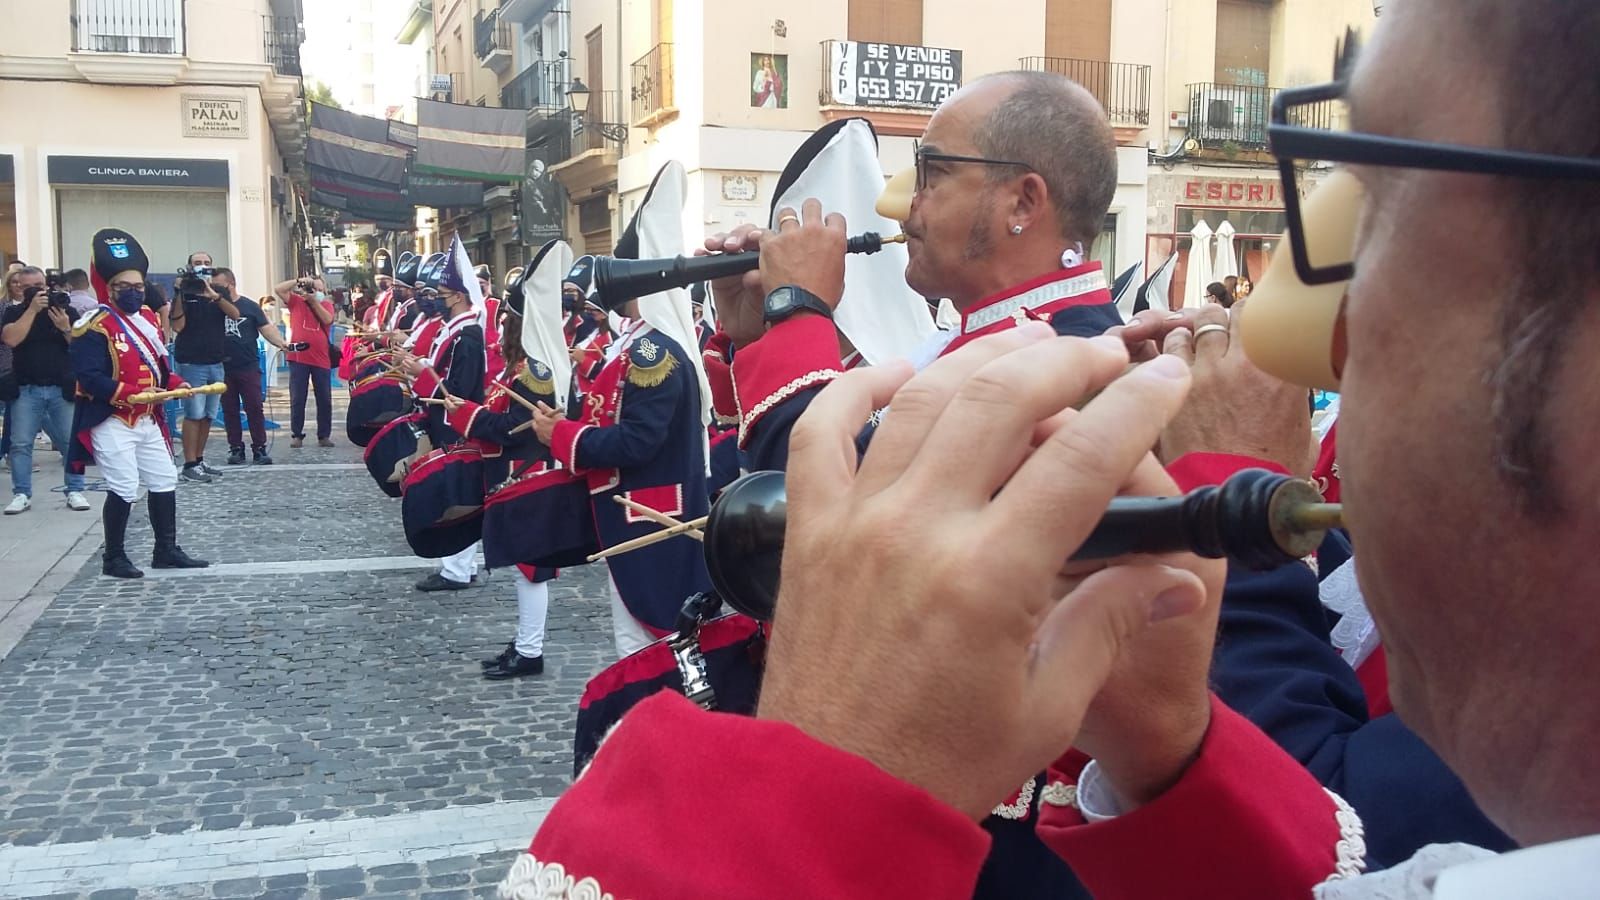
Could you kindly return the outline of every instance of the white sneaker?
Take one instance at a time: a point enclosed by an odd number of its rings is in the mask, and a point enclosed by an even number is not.
[[[11,503],[4,510],[4,515],[13,515],[22,513],[30,509],[32,504],[29,496],[22,494],[15,494]]]
[[[86,511],[91,508],[91,504],[81,492],[74,491],[66,493],[66,503],[69,508],[75,511]]]

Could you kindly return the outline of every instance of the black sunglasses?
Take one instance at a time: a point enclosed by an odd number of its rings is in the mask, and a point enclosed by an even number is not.
[[[916,174],[916,190],[920,191],[925,189],[927,184],[926,162],[978,164],[982,165],[1019,167],[1029,172],[1036,171],[1030,164],[1018,161],[994,159],[990,158],[939,153],[923,150],[919,141],[914,144],[914,154]]]
[[[1291,252],[1297,273],[1304,284],[1315,285],[1351,280],[1355,272],[1354,261],[1319,266],[1311,261],[1302,214],[1296,160],[1406,168],[1541,179],[1600,180],[1600,159],[1544,154],[1475,146],[1437,143],[1358,132],[1337,132],[1296,123],[1326,120],[1309,106],[1346,99],[1348,79],[1342,79],[1328,84],[1281,90],[1272,102],[1268,139],[1271,152],[1277,159],[1282,183]]]

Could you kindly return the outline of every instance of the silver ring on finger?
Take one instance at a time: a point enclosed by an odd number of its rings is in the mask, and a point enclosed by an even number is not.
[[[1221,332],[1226,333],[1230,330],[1228,325],[1216,323],[1210,323],[1199,327],[1193,333],[1194,338],[1197,342],[1200,337],[1209,333],[1216,332]]]

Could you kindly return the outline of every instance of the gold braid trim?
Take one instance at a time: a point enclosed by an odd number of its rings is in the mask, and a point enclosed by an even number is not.
[[[661,361],[649,366],[641,366],[630,358],[627,379],[629,383],[637,387],[646,388],[658,386],[665,381],[677,365],[676,357],[669,353],[663,353]]]
[[[78,322],[72,329],[72,338],[79,338],[91,330],[96,331],[110,338],[101,320],[108,314],[102,310],[92,313]]]
[[[550,377],[542,378],[538,377],[532,366],[524,364],[521,371],[516,375],[516,381],[521,384],[534,394],[554,394],[553,379],[553,372]]]

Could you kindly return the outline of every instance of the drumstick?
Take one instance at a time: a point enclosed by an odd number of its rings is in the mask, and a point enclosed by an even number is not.
[[[683,524],[679,520],[619,495],[613,496],[613,501],[644,517],[669,528],[676,527]],[[704,538],[703,533],[697,529],[693,529],[686,532],[687,536],[703,542]]]
[[[414,398],[416,402],[433,405],[449,405],[449,401],[444,399],[429,397],[417,397],[419,398]]]
[[[626,552],[638,549],[679,535],[687,531],[703,528],[709,516],[680,523],[675,527],[627,541],[587,557],[587,562],[593,562]]]

